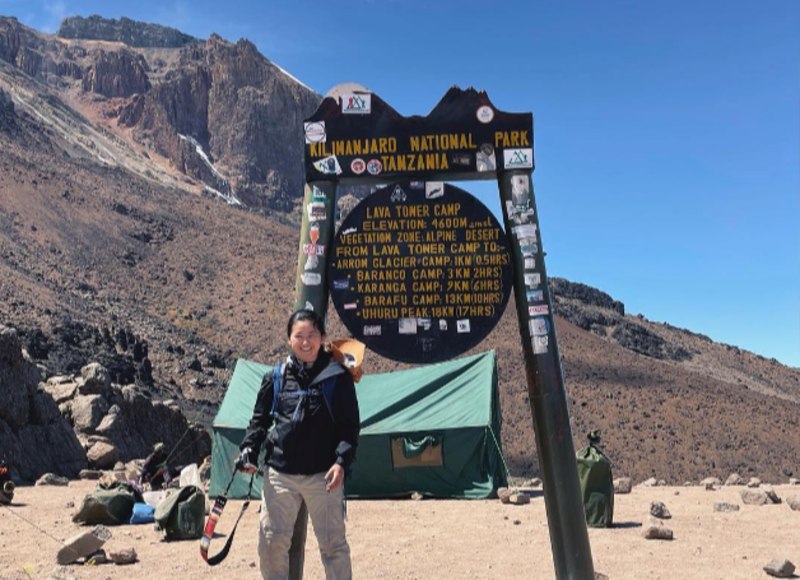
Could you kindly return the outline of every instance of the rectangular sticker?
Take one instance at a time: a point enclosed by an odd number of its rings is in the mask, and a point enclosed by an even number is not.
[[[549,315],[549,308],[547,304],[543,305],[536,305],[528,307],[529,314],[530,316]]]
[[[400,318],[398,324],[398,332],[405,335],[412,334],[417,334],[417,322],[416,318]]]
[[[529,320],[529,328],[531,336],[544,336],[549,334],[550,328],[550,323],[548,317],[544,316],[539,316]]]
[[[303,251],[304,255],[308,255],[323,256],[325,255],[325,245],[317,244],[303,244]]]
[[[321,274],[317,273],[304,273],[301,277],[303,284],[307,286],[316,286],[321,284]]]
[[[533,336],[532,341],[533,354],[546,354],[548,351],[548,336]]]
[[[342,173],[342,171],[336,156],[330,156],[326,158],[313,163],[314,166],[320,173],[328,175],[338,175]]]
[[[342,113],[347,114],[358,114],[363,115],[371,113],[371,94],[360,94],[353,93],[342,95],[341,101],[342,105]]]
[[[381,336],[381,325],[365,325],[363,328],[363,332],[364,336]]]
[[[471,329],[470,320],[468,319],[464,319],[460,320],[457,320],[457,333],[470,333]]]
[[[504,167],[507,169],[516,169],[533,168],[533,161],[532,148],[525,149],[506,149],[503,151],[504,155]]]
[[[541,274],[537,273],[525,273],[524,276],[525,285],[531,289],[537,289],[541,283]]]
[[[544,300],[543,295],[543,290],[529,290],[526,292],[527,302],[540,302]]]

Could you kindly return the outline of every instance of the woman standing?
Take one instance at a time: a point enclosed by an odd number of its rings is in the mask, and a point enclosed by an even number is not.
[[[287,333],[291,354],[279,368],[279,389],[275,389],[275,373],[269,372],[263,378],[252,418],[235,464],[240,471],[255,472],[261,446],[265,443],[265,459],[268,469],[264,478],[259,543],[261,571],[263,580],[286,580],[289,573],[289,551],[296,519],[302,503],[306,504],[319,545],[327,580],[348,580],[352,577],[350,552],[345,535],[343,482],[354,460],[360,427],[359,411],[352,376],[321,347],[325,338],[324,321],[313,311],[299,310],[289,318]]]

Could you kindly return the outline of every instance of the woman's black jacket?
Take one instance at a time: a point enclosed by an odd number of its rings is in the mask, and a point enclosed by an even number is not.
[[[265,443],[265,460],[268,465],[283,473],[308,475],[328,471],[334,463],[342,465],[348,474],[354,461],[360,428],[359,410],[352,376],[337,362],[332,360],[328,353],[321,351],[313,367],[307,369],[291,355],[284,364],[286,368],[278,399],[276,420],[271,416],[274,394],[272,370],[264,375],[252,418],[240,449],[251,448],[253,457],[258,457],[261,447]],[[321,394],[296,396],[298,391],[317,391],[329,376],[336,378],[330,409]]]

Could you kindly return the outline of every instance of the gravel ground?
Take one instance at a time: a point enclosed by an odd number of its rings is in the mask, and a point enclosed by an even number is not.
[[[793,512],[786,503],[760,507],[740,504],[740,487],[724,487],[716,492],[697,487],[634,488],[630,495],[616,495],[615,528],[589,530],[596,571],[604,572],[611,580],[674,579],[730,580],[768,578],[761,568],[772,558],[787,558],[800,566],[800,512]],[[488,579],[546,579],[554,577],[546,516],[541,492],[535,492],[531,504],[523,506],[501,505],[498,500],[476,501],[412,500],[356,501],[348,502],[348,534],[356,579],[435,579],[439,580]],[[72,577],[86,580],[176,578],[216,578],[259,579],[256,551],[257,504],[252,504],[243,520],[227,561],[211,569],[200,559],[197,541],[166,543],[152,525],[114,527],[107,548],[134,546],[140,559],[133,565],[70,566],[58,574],[55,558],[59,543],[5,509],[0,508],[0,580],[22,580]],[[65,539],[84,529],[71,523],[70,517],[84,495],[93,489],[93,481],[72,481],[68,487],[19,487],[13,511],[56,538]],[[665,522],[675,533],[674,541],[643,540],[643,525],[648,525],[650,501],[664,501],[673,517]],[[308,541],[305,578],[314,580],[324,577],[312,532]],[[226,535],[238,510],[239,502],[231,502],[217,530]],[[712,505],[719,500],[742,505],[739,512],[715,513]],[[800,493],[799,486],[780,485],[774,488],[781,498]],[[223,538],[212,543],[212,553],[222,548]]]

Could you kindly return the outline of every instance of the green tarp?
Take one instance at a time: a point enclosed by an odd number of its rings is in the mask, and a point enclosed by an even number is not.
[[[352,476],[345,484],[348,497],[375,498],[407,495],[414,492],[436,497],[459,498],[490,498],[506,481],[498,448],[501,422],[495,353],[490,352],[449,362],[379,375],[365,375],[356,386],[361,415],[362,429]],[[210,495],[214,497],[224,492],[231,476],[233,463],[251,416],[262,377],[271,367],[240,359],[212,428],[212,472]],[[228,497],[243,498],[247,492],[250,477],[237,473]],[[260,495],[261,481],[257,478],[252,496]]]

